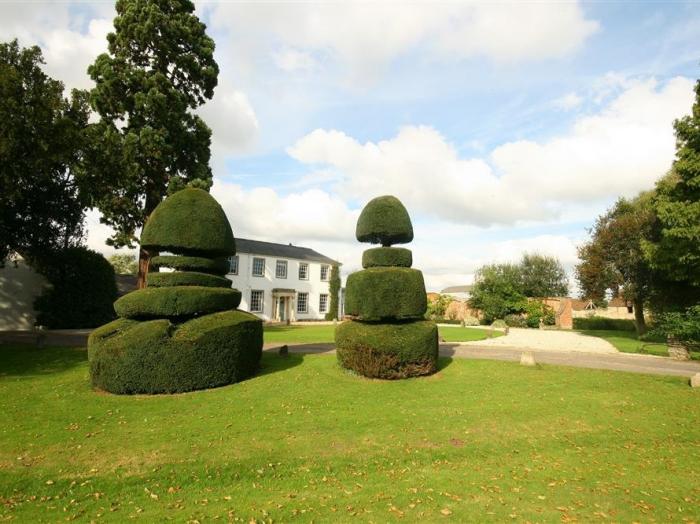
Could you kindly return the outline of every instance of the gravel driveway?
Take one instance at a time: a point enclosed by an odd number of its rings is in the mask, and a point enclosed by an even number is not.
[[[614,354],[618,353],[617,349],[610,343],[600,338],[584,335],[580,333],[571,331],[510,328],[508,336],[472,342],[465,342],[460,345],[500,348],[515,348],[542,351],[573,352],[599,353]]]

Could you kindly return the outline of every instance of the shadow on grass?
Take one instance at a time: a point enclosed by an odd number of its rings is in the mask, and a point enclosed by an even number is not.
[[[0,349],[0,377],[28,377],[59,373],[87,363],[87,350],[83,347],[37,347],[33,345],[11,344],[1,344]]]
[[[441,356],[438,358],[437,369],[438,372],[442,371],[446,368],[452,364],[454,359],[451,357]]]
[[[302,364],[304,359],[304,354],[298,353],[290,353],[285,356],[278,355],[277,350],[269,350],[263,352],[262,358],[260,366],[260,370],[256,373],[255,377],[259,377],[277,372],[285,371]]]

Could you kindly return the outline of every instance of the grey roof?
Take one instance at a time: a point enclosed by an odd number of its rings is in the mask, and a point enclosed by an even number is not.
[[[472,291],[473,287],[472,285],[463,285],[461,286],[451,286],[446,288],[441,291],[441,293],[469,293]]]
[[[236,238],[236,251],[239,253],[244,253],[283,258],[295,259],[305,261],[310,261],[341,265],[339,262],[334,260],[311,249],[290,244],[283,244],[253,240],[248,239]]]

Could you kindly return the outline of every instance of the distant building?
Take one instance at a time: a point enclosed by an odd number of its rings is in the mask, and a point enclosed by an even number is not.
[[[309,248],[297,246],[237,238],[236,243],[237,254],[229,259],[229,272],[227,276],[233,283],[233,287],[243,292],[240,309],[251,312],[268,321],[323,320],[330,307],[329,284],[332,266],[340,263]],[[338,318],[342,318],[342,300],[339,300]]]
[[[617,319],[633,319],[635,318],[633,305],[631,301],[627,301],[619,297],[615,297],[607,302],[607,308],[602,308],[596,307],[592,300],[572,300],[573,316],[577,318],[596,316]]]
[[[442,290],[439,294],[450,296],[455,299],[463,301],[469,300],[473,287],[472,285],[461,285],[459,286],[454,286],[448,287]]]

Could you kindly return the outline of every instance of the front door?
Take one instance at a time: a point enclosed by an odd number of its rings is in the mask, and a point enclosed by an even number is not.
[[[279,321],[283,322],[287,320],[286,315],[286,297],[281,297],[279,298],[278,307],[278,313]]]

